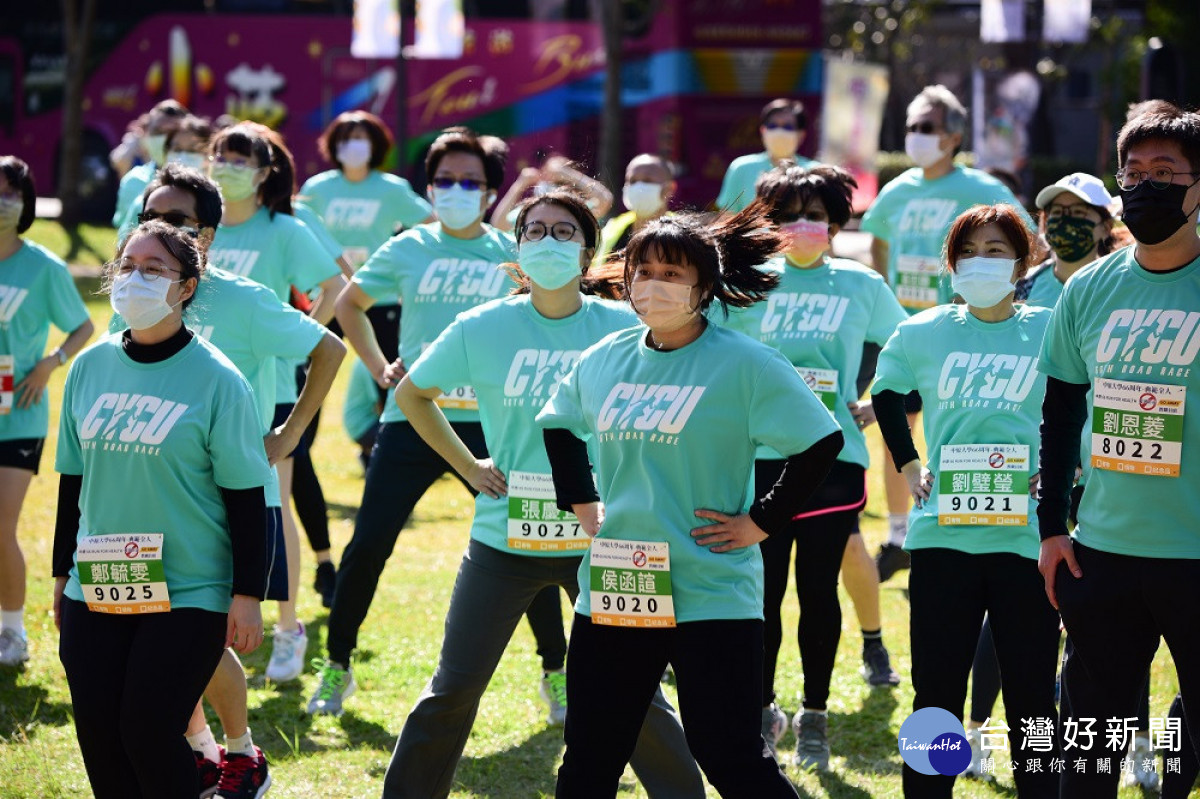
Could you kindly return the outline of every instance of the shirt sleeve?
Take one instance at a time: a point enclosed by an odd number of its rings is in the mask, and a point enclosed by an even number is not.
[[[402,178],[396,178],[400,180],[393,198],[395,220],[406,228],[410,228],[422,222],[432,214],[432,207],[427,201],[413,190],[408,182]]]
[[[872,343],[881,345],[887,342],[899,324],[908,318],[908,314],[900,304],[891,288],[882,279],[873,281],[875,285],[875,299],[871,314],[871,318],[865,339]]]
[[[1075,327],[1077,284],[1070,280],[1064,287],[1064,291],[1052,314],[1043,339],[1037,370],[1048,376],[1056,378],[1066,383],[1087,384],[1091,382],[1087,366],[1080,351]]]
[[[436,387],[446,391],[471,384],[464,320],[459,318],[443,331],[439,336],[419,357],[408,372],[410,381],[419,388],[426,389]]]
[[[876,369],[875,381],[872,387],[872,393],[877,394],[886,391],[893,391],[899,394],[907,394],[917,388],[915,377],[905,351],[904,342],[905,324],[901,324],[887,341],[880,353]]]
[[[235,373],[236,380],[226,379],[227,384],[219,389],[213,420],[209,435],[209,451],[212,462],[214,482],[221,488],[240,489],[266,486],[270,480],[270,471],[261,434],[261,425],[250,386],[240,375]]]
[[[330,256],[336,260],[342,254],[343,248],[332,236],[318,214],[312,208],[302,203],[295,203],[293,207],[296,218],[305,224]]]
[[[69,333],[85,323],[89,317],[87,309],[80,297],[70,273],[65,266],[56,263],[50,271],[49,291],[50,299],[50,320],[60,330]]]
[[[560,428],[568,430],[578,438],[585,441],[590,440],[592,433],[584,417],[580,387],[580,368],[586,359],[581,358],[562,380],[536,418],[537,425],[543,429]]]
[[[819,440],[842,429],[828,409],[824,406],[783,355],[776,351],[771,351],[756,379],[749,409],[749,432],[751,440],[757,445],[767,446],[786,457],[805,451]]]
[[[865,212],[861,220],[860,229],[871,234],[875,237],[885,241],[890,240],[892,233],[889,217],[890,207],[888,186],[885,186],[880,192],[873,203]]]
[[[286,251],[283,256],[283,260],[289,267],[288,282],[307,294],[324,281],[340,273],[338,265],[310,228],[298,219],[291,218],[294,223],[293,230],[286,240]],[[338,253],[342,252],[339,246]]]
[[[251,315],[251,329],[249,339],[255,357],[260,359],[268,357],[301,360],[307,357],[322,339],[327,329],[307,315],[290,306],[283,303],[267,288],[256,292],[256,302]]]
[[[83,465],[82,450],[77,428],[77,421],[73,414],[73,396],[76,390],[81,360],[76,359],[71,365],[65,382],[59,421],[59,430],[55,461],[55,468],[60,474],[83,475]]]
[[[354,275],[353,280],[363,291],[376,300],[381,298],[400,294],[398,272],[403,263],[408,245],[404,237],[391,239],[374,252],[367,261]]]

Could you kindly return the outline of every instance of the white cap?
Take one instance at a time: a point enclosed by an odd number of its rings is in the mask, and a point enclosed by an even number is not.
[[[1062,178],[1054,184],[1043,188],[1036,196],[1036,206],[1040,209],[1045,208],[1056,196],[1065,191],[1069,192],[1089,204],[1107,208],[1113,203],[1113,198],[1107,190],[1102,180],[1090,174],[1078,172]]]

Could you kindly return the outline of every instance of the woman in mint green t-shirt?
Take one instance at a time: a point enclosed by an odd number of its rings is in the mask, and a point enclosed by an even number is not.
[[[946,259],[953,289],[966,304],[935,306],[901,323],[880,354],[873,391],[874,407],[884,440],[915,501],[905,546],[912,558],[910,586],[913,710],[934,706],[960,715],[964,706],[968,675],[985,613],[990,620],[1002,677],[1014,777],[1020,797],[1057,797],[1058,774],[1030,762],[1056,754],[1024,746],[1021,718],[1045,718],[1057,722],[1054,694],[1058,647],[1058,616],[1047,600],[1037,563],[1039,540],[1034,493],[1045,377],[1038,372],[1038,355],[1051,310],[1013,304],[1014,283],[1027,271],[1033,242],[1015,208],[1001,204],[974,207],[955,219],[946,241]],[[921,773],[905,764],[903,778],[905,797],[951,797],[955,777]],[[919,459],[904,413],[904,394],[916,390],[924,401],[928,467]]]
[[[796,633],[804,672],[802,710],[794,719],[797,743],[795,763],[802,768],[828,769],[827,703],[842,624],[837,582],[845,560],[850,566],[847,582],[862,620],[864,673],[873,685],[899,683],[882,640],[878,596],[878,573],[859,535],[858,515],[866,501],[867,448],[862,429],[874,419],[869,403],[860,403],[856,383],[865,342],[883,345],[907,315],[880,274],[860,263],[828,255],[832,238],[849,219],[855,181],[845,170],[830,166],[804,168],[793,166],[770,170],[757,181],[757,197],[769,206],[771,220],[790,241],[789,251],[759,267],[781,280],[765,301],[733,313],[729,325],[780,351],[812,387],[842,427],[846,443],[821,487],[787,526],[761,544],[765,579],[765,640],[762,735],[772,750],[787,727],[787,714],[777,706],[773,680],[783,633],[780,614],[793,561],[801,613]],[[763,448],[755,461],[755,494],[764,495],[776,481],[785,463],[778,453]]]
[[[610,335],[584,352],[540,414],[559,508],[573,511],[594,541],[579,571],[580,590],[569,646],[567,747],[558,781],[559,797],[612,796],[633,748],[651,696],[666,665],[673,666],[689,745],[710,783],[725,797],[796,797],[760,736],[763,645],[763,575],[758,543],[782,529],[825,476],[844,441],[837,423],[780,352],[706,319],[712,302],[740,308],[763,300],[780,278],[755,268],[786,244],[757,205],[715,225],[700,215],[680,215],[651,222],[631,239],[625,251],[624,278],[630,301],[644,325]],[[749,494],[755,449],[767,445],[788,460],[775,487],[751,503]],[[586,440],[593,447],[596,476],[592,483]]]
[[[265,592],[266,485],[269,471],[253,390],[231,362],[211,344],[182,325],[182,315],[200,281],[203,257],[190,233],[155,220],[135,228],[109,269],[111,301],[130,329],[107,336],[81,354],[66,378],[55,468],[61,473],[53,553],[55,619],[60,629],[59,653],[70,687],[77,737],[95,796],[194,796],[198,793],[196,759],[182,733],[226,646],[248,654],[262,642],[261,601]]]
[[[49,422],[47,383],[52,372],[82,348],[94,329],[65,264],[48,251],[21,238],[34,221],[35,188],[29,165],[14,156],[0,158],[0,666],[16,666],[29,659],[23,616],[26,588],[26,565],[17,537],[18,522],[26,493],[38,468]],[[51,324],[69,334],[53,352],[45,354]]]
[[[428,686],[408,716],[385,777],[385,795],[440,796],[447,794],[482,694],[519,621],[542,591],[550,588],[557,603],[560,585],[573,599],[578,593],[577,572],[590,541],[575,516],[555,509],[549,462],[534,416],[584,349],[611,333],[637,324],[627,306],[603,301],[593,292],[611,293],[617,287],[593,281],[585,274],[599,239],[599,225],[581,197],[557,190],[525,203],[517,215],[518,263],[516,293],[463,312],[424,352],[397,389],[397,401],[415,431],[477,492],[471,538],[451,597],[439,661]],[[655,795],[702,797],[703,784],[676,716],[661,696],[645,722],[647,739],[633,763],[648,790]],[[465,385],[475,389],[488,455],[477,456],[447,420],[436,399]],[[548,673],[542,687],[566,716],[566,673]]]

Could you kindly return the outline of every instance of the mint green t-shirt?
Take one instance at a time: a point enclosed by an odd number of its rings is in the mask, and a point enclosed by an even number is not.
[[[1200,258],[1171,273],[1152,273],[1138,265],[1132,245],[1083,268],[1068,280],[1045,337],[1040,368],[1047,375],[1071,384],[1089,384],[1088,406],[1092,437],[1091,456],[1108,458],[1110,464],[1130,471],[1118,471],[1091,465],[1074,535],[1084,545],[1116,554],[1160,558],[1200,558],[1200,535],[1195,524],[1200,512],[1200,494],[1195,490],[1200,469],[1200,413],[1192,404],[1200,395],[1200,370],[1194,364],[1200,345]],[[1143,472],[1165,471],[1174,461],[1177,477]],[[1167,415],[1152,412],[1169,407],[1182,412]],[[1112,397],[1126,396],[1130,404],[1113,403]],[[1167,390],[1180,396],[1166,397]]]
[[[1054,308],[1062,294],[1064,285],[1054,273],[1053,262],[1048,262],[1039,272],[1031,277],[1028,292],[1024,301],[1027,305],[1050,308]]]
[[[283,303],[265,286],[214,267],[209,267],[199,282],[195,296],[185,313],[185,323],[191,330],[211,343],[228,358],[249,383],[253,391],[262,435],[270,431],[276,403],[277,362],[294,363],[307,357],[323,338],[326,328],[291,306]],[[279,507],[281,503],[276,470],[272,468],[266,495],[268,507]],[[124,330],[127,326],[119,314],[113,314],[108,329],[113,332]]]
[[[356,441],[378,422],[380,415],[378,386],[369,370],[361,360],[355,359],[352,365],[343,406],[343,425],[350,438]]]
[[[788,456],[802,452],[838,429],[836,422],[780,352],[736,332],[710,323],[697,340],[680,349],[663,353],[645,345],[646,328],[640,326],[612,334],[585,351],[536,419],[542,428],[564,428],[589,443],[594,454],[598,491],[607,511],[599,538],[668,543],[675,617],[680,622],[720,619],[763,619],[762,557],[757,545],[721,554],[696,544],[689,532],[710,522],[694,514],[700,508],[735,514],[746,512],[753,498],[748,496],[756,446],[766,445]],[[585,557],[579,571],[581,591],[575,610],[590,617],[589,562]]]
[[[153,180],[159,167],[151,161],[134,167],[124,174],[119,183],[117,200],[112,222],[112,226],[121,232],[132,227],[131,221],[140,210],[139,198],[146,188]]]
[[[923,508],[912,507],[905,549],[946,548],[973,554],[1007,552],[1037,560],[1040,546],[1034,498],[1028,500],[1027,525],[939,525],[940,459],[942,446],[979,444],[1028,446],[1028,471],[1004,473],[1013,494],[1028,496],[1028,479],[1036,469],[1040,437],[1041,408],[1045,392],[1045,376],[1038,372],[1038,355],[1051,310],[1019,305],[1013,318],[989,324],[970,314],[965,305],[944,305],[922,312],[901,323],[880,354],[872,393],[919,391],[923,401],[925,439],[928,447],[926,465],[934,476],[934,486]],[[995,476],[983,470],[989,492]],[[974,484],[984,494],[985,485]]]
[[[208,254],[210,263],[236,275],[248,278],[269,288],[282,303],[289,303],[292,286],[307,294],[324,281],[341,273],[334,258],[308,226],[296,218],[286,214],[276,214],[272,217],[267,209],[261,207],[247,221],[235,226],[220,225]],[[282,404],[296,402],[295,362],[280,361],[277,365],[276,402]]]
[[[0,440],[46,438],[49,422],[49,392],[45,390],[39,400],[26,409],[17,408],[18,395],[15,388],[45,354],[51,324],[63,332],[73,331],[88,320],[88,313],[64,262],[36,243],[23,240],[15,253],[0,262],[0,356],[12,357],[12,400],[10,413],[0,414]]]
[[[1036,231],[1036,225],[1004,183],[981,171],[956,165],[946,176],[926,181],[920,168],[909,169],[884,186],[862,219],[861,229],[889,244],[887,277],[902,305],[911,313],[952,301],[952,292],[948,273],[944,268],[943,248],[952,223],[961,213],[978,204],[1008,203],[1016,207],[1030,231]]]
[[[584,296],[581,309],[567,318],[553,319],[544,318],[533,306],[529,294],[492,301],[460,314],[410,369],[410,380],[420,388],[438,387],[444,391],[463,386],[473,386],[478,397],[480,418],[489,454],[497,468],[508,477],[515,471],[549,476],[551,472],[540,429],[534,418],[584,350],[612,332],[637,325],[637,317],[630,308]],[[477,496],[471,534],[474,539],[493,548],[531,556],[580,556],[579,550],[553,551],[510,549],[508,542],[509,497],[493,499],[482,493]]]
[[[195,336],[181,351],[161,362],[145,364],[133,361],[122,351],[121,334],[110,334],[80,354],[66,376],[55,467],[60,473],[83,476],[79,539],[94,534],[155,533],[164,535],[162,557],[172,608],[192,607],[219,613],[228,611],[232,581],[232,550],[221,488],[246,489],[265,486],[270,475],[251,387],[228,359],[204,339]],[[72,568],[65,592],[72,599],[84,601],[76,566]]]
[[[299,191],[304,203],[320,216],[328,230],[356,269],[364,264],[369,256],[395,234],[397,226],[412,228],[432,215],[431,205],[415,192],[406,179],[373,169],[363,181],[349,182],[340,170],[333,169],[318,174],[306,181]]]
[[[399,340],[399,354],[406,365],[413,365],[419,356],[455,319],[459,313],[506,294],[516,285],[499,265],[516,261],[515,241],[507,234],[485,225],[483,235],[474,239],[458,239],[443,233],[440,223],[435,222],[416,227],[386,242],[355,275],[354,282],[378,302],[388,297],[398,297],[404,308]],[[463,402],[452,402],[442,406],[448,421],[479,421],[478,410],[455,406]],[[394,388],[389,391],[381,422],[404,421],[404,416],[394,401]]]
[[[727,325],[781,351],[795,367],[824,370],[809,376],[837,381],[832,391],[817,394],[831,407],[846,440],[838,460],[868,467],[869,458],[864,435],[855,423],[846,403],[858,400],[856,382],[861,364],[863,342],[884,344],[901,321],[908,318],[880,274],[852,260],[825,257],[820,265],[804,269],[788,265],[783,256],[771,260],[759,268],[780,275],[780,284],[762,301],[744,309],[731,308]],[[762,459],[779,459],[783,456],[764,447],[756,456]]]
[[[296,201],[293,205],[293,213],[294,217],[304,223],[322,245],[327,253],[335,260],[342,255],[342,247],[326,227],[318,214],[304,203]]]
[[[735,213],[746,208],[756,197],[755,185],[759,177],[774,167],[775,163],[766,151],[735,158],[726,171],[716,203],[719,210]],[[791,160],[796,165],[806,168],[819,163],[797,154]]]

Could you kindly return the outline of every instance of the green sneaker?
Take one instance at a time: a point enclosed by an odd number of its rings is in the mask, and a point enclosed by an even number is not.
[[[307,705],[307,714],[312,715],[325,714],[340,716],[343,711],[343,701],[355,692],[356,685],[351,671],[331,661],[315,660],[311,664],[320,671],[321,682]]]
[[[553,726],[560,726],[565,724],[567,709],[566,674],[563,669],[544,673],[539,692],[541,697],[547,704],[549,708],[547,723]]]

